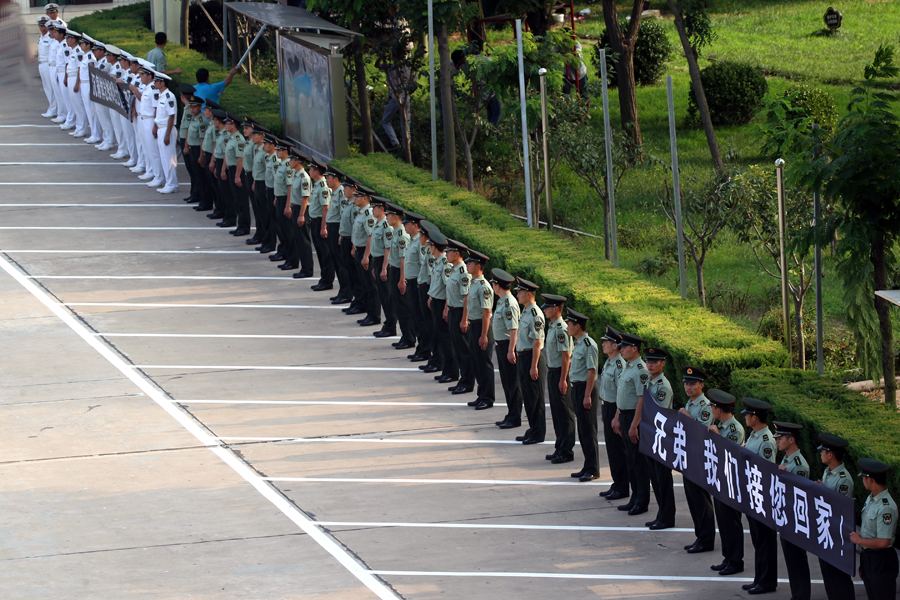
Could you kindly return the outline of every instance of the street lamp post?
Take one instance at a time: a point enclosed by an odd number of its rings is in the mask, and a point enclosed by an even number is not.
[[[541,108],[542,112],[542,133],[543,153],[545,194],[547,214],[547,230],[553,230],[553,221],[551,201],[550,170],[548,155],[549,123],[546,90],[546,77],[547,71],[544,67],[538,71],[540,78]]]
[[[784,193],[783,176],[785,161],[779,157],[775,162],[777,181],[779,238],[780,246],[781,289],[782,295],[783,329],[784,338],[789,357],[789,367],[793,364],[790,329],[789,290],[789,285],[786,250],[786,215]]]

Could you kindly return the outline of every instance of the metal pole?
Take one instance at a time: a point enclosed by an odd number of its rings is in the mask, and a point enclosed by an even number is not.
[[[669,118],[669,126],[673,180],[673,190],[675,219],[681,296],[683,300],[687,298],[687,284],[686,280],[684,246],[680,190],[680,177],[677,152],[673,88],[672,77],[667,75],[667,91]]]
[[[607,83],[606,54],[604,49],[600,49],[600,56],[599,60],[601,72],[605,148],[607,168],[607,190],[610,207],[610,220],[611,254],[613,266],[618,268],[617,228],[616,221],[614,176],[612,160],[612,135],[609,116],[609,103]]]
[[[223,24],[222,28],[223,36],[223,70],[228,71],[228,38],[229,34],[228,27],[227,9],[226,2],[223,0],[222,7],[222,12]]]
[[[532,187],[530,167],[530,160],[525,91],[525,82],[523,48],[522,37],[522,19],[516,19],[515,23],[517,40],[519,83],[519,89],[521,116],[521,121],[525,186],[526,204],[526,213],[528,226],[532,227],[535,225],[532,218]]]
[[[168,33],[167,12],[167,7],[166,0],[162,0],[162,27],[158,30]]]
[[[790,323],[790,315],[788,297],[788,289],[789,285],[786,252],[786,215],[784,198],[783,171],[785,162],[782,158],[775,161],[777,181],[778,209],[778,220],[780,244],[780,256],[783,322],[783,332],[789,357],[789,366],[793,366],[793,360],[791,346]]]
[[[816,338],[817,372],[820,376],[824,374],[824,352],[823,348],[824,340],[823,326],[824,322],[823,314],[822,263],[822,250],[821,245],[817,242],[815,246],[816,320]],[[820,194],[818,188],[814,193],[814,226],[821,224],[821,207]],[[818,124],[813,124],[812,128],[816,141],[814,155],[817,159],[819,153],[818,134]]]
[[[428,41],[429,63],[429,83],[431,131],[432,176],[433,182],[438,179],[437,127],[436,118],[435,74],[435,53],[433,24],[433,0],[428,0],[427,8],[428,14]]]
[[[237,66],[242,65],[249,55],[251,50],[252,50],[263,34],[267,27],[268,26],[264,24],[249,46],[246,51],[237,64]],[[337,54],[337,51],[332,47],[332,54]],[[337,44],[332,45],[337,47]]]
[[[542,128],[545,193],[547,216],[547,229],[552,230],[553,228],[551,188],[550,183],[550,169],[548,157],[549,123],[546,90],[546,78],[547,70],[544,68],[539,69],[542,116]]]

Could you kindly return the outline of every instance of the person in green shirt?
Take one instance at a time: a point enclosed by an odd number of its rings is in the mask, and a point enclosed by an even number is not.
[[[183,148],[182,152],[186,165],[190,164],[189,175],[191,183],[191,189],[189,197],[185,199],[186,202],[201,204],[206,194],[204,187],[206,182],[203,176],[203,171],[199,164],[199,158],[201,150],[202,137],[205,133],[207,122],[201,113],[202,99],[192,95],[188,97],[182,96],[186,101],[186,114],[182,119],[182,125],[185,129]]]
[[[449,241],[433,224],[429,224],[427,231],[431,244],[431,251],[433,259],[430,282],[428,293],[429,297],[428,306],[431,311],[434,327],[435,352],[437,356],[431,369],[426,368],[424,372],[442,371],[434,378],[441,383],[447,383],[457,381],[459,377],[459,369],[452,349],[450,345],[450,337],[448,323],[445,318],[447,294],[446,289],[446,283],[452,270],[447,259],[445,248]]]
[[[274,164],[274,187],[276,216],[283,227],[292,220],[294,214],[288,199],[294,171],[290,164],[289,155],[291,148],[286,141],[278,139],[274,144],[277,159]],[[286,238],[285,247],[283,251],[284,262],[277,267],[282,270],[294,270],[299,268],[299,262],[290,253],[290,238]],[[298,161],[295,155],[294,164]]]
[[[333,289],[335,274],[335,269],[330,247],[327,241],[328,232],[327,231],[326,220],[331,201],[331,189],[326,185],[325,176],[327,168],[314,160],[310,166],[310,177],[312,181],[312,189],[308,205],[308,214],[310,221],[309,233],[314,247],[320,270],[320,278],[317,284],[311,287],[313,291],[325,291]]]
[[[658,505],[658,511],[655,519],[645,524],[650,530],[660,530],[674,527],[676,510],[673,478],[671,469],[657,461],[647,459],[651,486]],[[673,405],[674,395],[671,385],[664,373],[668,353],[661,348],[649,347],[645,351],[645,364],[650,377],[647,387],[650,394],[661,407],[671,409]]]
[[[895,538],[898,513],[898,507],[887,488],[887,474],[890,469],[889,465],[870,458],[861,458],[858,462],[863,483],[866,490],[870,492],[862,508],[860,532],[851,532],[850,541],[860,547],[860,564],[859,571],[869,600],[894,600],[896,596],[898,569],[898,556],[893,546]]]
[[[566,321],[568,335],[574,340],[569,375],[572,385],[572,397],[576,418],[579,441],[584,457],[583,469],[570,475],[586,483],[599,477],[599,468],[597,428],[597,415],[599,400],[599,395],[595,385],[599,364],[599,355],[597,343],[585,332],[589,318],[568,307]]]
[[[381,312],[384,316],[384,322],[381,329],[375,333],[375,337],[391,337],[396,335],[396,317],[393,306],[390,301],[389,286],[387,282],[387,274],[384,269],[385,265],[384,254],[392,236],[392,230],[388,224],[384,211],[387,198],[372,196],[371,201],[372,211],[375,222],[370,238],[367,250],[369,269],[370,275],[375,283],[376,296],[380,311],[378,316],[380,322]]]
[[[269,254],[269,261],[274,262],[283,261],[286,250],[286,241],[282,234],[289,224],[284,217],[283,207],[279,212],[274,191],[274,184],[275,174],[280,163],[275,150],[275,138],[269,133],[264,135],[263,150],[265,156],[265,170],[264,183],[267,207],[270,215],[270,222],[269,227],[271,232],[270,237],[273,243],[266,248],[275,254]]]
[[[778,468],[808,479],[810,474],[809,464],[800,452],[798,442],[803,427],[794,423],[774,421],[776,446],[785,454]],[[781,536],[781,545],[790,585],[792,599],[803,600],[809,600],[811,596],[811,581],[808,558],[806,550],[786,540]]]
[[[418,274],[410,273],[415,279],[415,286],[417,294],[419,321],[418,340],[421,348],[417,352],[418,356],[410,359],[414,362],[426,362],[417,368],[426,372],[432,372],[440,370],[443,366],[439,362],[435,364],[439,359],[437,354],[435,336],[434,325],[429,305],[430,298],[429,294],[431,274],[434,262],[429,235],[429,228],[435,228],[435,226],[422,216],[418,214],[419,245],[419,267]]]
[[[448,389],[454,394],[470,393],[474,388],[474,367],[472,359],[472,353],[467,336],[468,322],[465,316],[465,302],[470,282],[469,275],[463,262],[464,254],[468,249],[464,244],[456,240],[448,239],[448,244],[446,248],[448,265],[445,267],[447,300],[445,309],[444,318],[448,324],[451,347],[459,368],[460,375],[458,384]]]
[[[696,541],[685,548],[690,554],[710,551],[714,550],[715,532],[715,522],[714,511],[709,493],[697,484],[685,479],[683,485],[690,513],[693,521]],[[682,368],[682,379],[685,391],[689,399],[685,407],[679,411],[708,427],[712,424],[713,417],[709,402],[703,392],[704,382],[707,374],[699,368],[690,366]]]
[[[546,374],[546,360],[542,351],[543,347],[545,323],[543,314],[536,305],[535,296],[538,289],[537,285],[520,277],[516,288],[517,298],[522,307],[513,360],[517,365],[518,378],[529,428],[523,436],[517,436],[516,440],[526,444],[538,444],[544,441],[546,433],[545,407],[544,394]]]
[[[385,204],[385,213],[388,225],[391,231],[390,244],[385,250],[385,258],[382,273],[387,275],[387,285],[388,301],[393,307],[401,334],[401,339],[391,345],[402,350],[415,346],[415,336],[410,312],[404,297],[400,292],[401,280],[405,283],[401,276],[401,265],[406,255],[410,239],[403,226],[402,221],[403,210],[396,204],[389,202]]]
[[[601,339],[601,350],[607,357],[598,378],[600,404],[599,411],[603,426],[605,447],[612,481],[610,488],[598,494],[611,501],[630,497],[630,489],[624,443],[623,439],[616,429],[618,407],[616,402],[619,378],[626,364],[619,351],[620,333],[608,324],[605,332]]]
[[[543,303],[541,307],[547,324],[545,343],[544,345],[547,363],[547,392],[553,426],[556,438],[554,452],[544,457],[554,464],[560,464],[574,461],[574,452],[576,419],[571,397],[568,375],[573,344],[562,316],[566,298],[558,295],[542,294]]]
[[[353,256],[352,230],[359,210],[354,201],[354,195],[357,189],[357,182],[349,177],[345,176],[341,188],[341,214],[339,230],[339,242],[343,259],[347,267],[350,286],[348,293],[343,300],[349,300],[349,306],[341,310],[345,313],[351,315],[365,312],[360,304],[364,295],[364,283],[360,280]]]
[[[339,287],[336,295],[330,298],[330,302],[335,305],[342,304],[349,304],[352,300],[352,288],[349,277],[349,272],[340,243],[340,227],[343,214],[343,206],[349,202],[344,195],[341,180],[343,174],[333,168],[328,168],[324,175],[325,184],[329,194],[330,202],[325,213],[326,239]]]
[[[249,235],[250,221],[249,202],[243,188],[243,162],[244,152],[247,142],[243,135],[238,131],[239,121],[235,115],[228,113],[224,122],[226,130],[230,135],[225,148],[225,168],[227,176],[227,181],[231,188],[231,194],[233,210],[236,228],[228,233],[237,237]]]
[[[498,369],[507,407],[505,418],[495,424],[501,429],[506,429],[520,427],[523,404],[521,389],[519,384],[514,351],[519,326],[520,308],[511,291],[512,284],[516,281],[515,277],[501,269],[495,268],[491,270],[493,290],[496,297],[496,307],[492,320],[492,327],[495,343],[495,350],[498,363]]]
[[[257,216],[256,221],[256,232],[254,237],[259,246],[254,248],[265,255],[275,250],[276,240],[274,225],[274,206],[268,201],[266,181],[267,161],[269,154],[266,150],[265,136],[269,131],[261,126],[255,125],[251,133],[251,141],[255,147],[249,175],[251,182],[250,188]]]
[[[219,195],[217,180],[214,174],[215,159],[214,154],[216,140],[219,130],[222,126],[220,121],[214,117],[212,110],[218,110],[218,105],[207,101],[203,107],[203,115],[206,121],[206,126],[201,136],[200,154],[198,160],[205,187],[206,196],[194,210],[205,211],[214,210],[206,217],[213,220],[222,218],[224,214],[221,199]]]
[[[741,573],[744,567],[744,542],[741,512],[714,498],[714,511],[719,531],[723,557],[722,563],[710,567],[723,576]],[[732,395],[719,389],[710,389],[708,394],[714,422],[708,429],[739,445],[744,443],[744,428],[733,415],[736,398]]]
[[[227,114],[224,110],[214,109],[213,113],[216,123],[217,135],[213,155],[215,159],[211,166],[218,189],[222,207],[222,221],[215,224],[220,227],[231,227],[236,224],[233,197],[226,170],[226,151],[227,145],[231,138],[231,134],[226,127]]]
[[[820,445],[816,448],[820,451],[820,458],[825,467],[822,479],[817,481],[830,489],[848,497],[853,497],[854,481],[850,472],[843,462],[845,453],[849,445],[849,441],[839,436],[824,432],[819,434]],[[855,597],[854,584],[851,576],[819,557],[819,563],[828,600],[842,600]]]
[[[617,510],[626,511],[630,515],[642,514],[648,510],[650,494],[649,470],[646,457],[639,450],[639,428],[644,389],[649,382],[650,377],[640,353],[640,347],[645,341],[634,334],[620,333],[619,351],[625,363],[624,368],[619,378],[616,397],[618,418],[614,423],[614,427],[621,436],[625,446],[626,463],[632,495],[628,503],[618,506]]]
[[[257,245],[261,241],[259,235],[265,228],[260,226],[261,219],[253,186],[254,182],[252,172],[257,145],[253,137],[254,128],[261,126],[249,116],[245,116],[242,125],[242,134],[245,139],[242,161],[242,177],[243,184],[241,190],[244,196],[247,209],[247,221],[249,230],[251,214],[256,224],[256,229],[253,236],[244,241],[246,245]]]
[[[467,338],[469,347],[472,353],[472,365],[476,386],[476,400],[467,404],[478,410],[484,410],[492,407],[495,399],[494,371],[492,357],[494,342],[491,324],[491,314],[493,306],[493,291],[483,274],[484,268],[490,259],[486,255],[470,249],[465,260],[465,264],[470,282],[465,299],[463,320],[467,322]]]
[[[406,357],[412,362],[419,362],[430,357],[430,352],[423,358],[422,353],[427,352],[424,338],[423,325],[424,315],[421,309],[418,286],[418,275],[421,270],[422,255],[421,250],[421,237],[419,223],[425,217],[404,209],[402,225],[409,240],[403,257],[400,262],[400,268],[398,288],[400,295],[400,300],[406,304],[410,317],[410,326],[416,342],[412,347],[416,348],[413,354]]]
[[[292,276],[296,279],[312,278],[314,274],[314,262],[311,237],[311,224],[309,215],[308,204],[312,191],[312,181],[304,166],[307,159],[292,146],[289,157],[290,175],[288,182],[288,194],[289,204],[285,205],[284,214],[288,219],[287,226],[288,251],[285,255],[285,264],[299,264],[300,270]]]
[[[183,160],[191,182],[191,187],[189,196],[183,200],[189,203],[195,203],[199,202],[199,188],[197,184],[195,170],[195,164],[190,155],[190,149],[187,138],[190,125],[194,117],[189,104],[194,92],[194,87],[183,83],[179,85],[180,97],[183,107],[182,115],[178,130],[180,143],[179,146],[182,153]],[[122,61],[128,60],[123,56]],[[202,99],[198,99],[202,105]],[[199,115],[199,107],[196,115]]]
[[[376,221],[371,203],[372,191],[358,186],[354,196],[358,213],[353,225],[351,236],[353,246],[352,253],[358,272],[358,276],[364,287],[364,294],[359,300],[360,306],[366,313],[366,317],[357,321],[360,326],[370,326],[380,324],[381,308],[375,286],[375,281],[371,274],[370,267],[370,254],[371,236],[375,228]]]

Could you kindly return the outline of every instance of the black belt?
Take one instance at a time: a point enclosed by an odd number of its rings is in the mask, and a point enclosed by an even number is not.
[[[561,367],[548,367],[548,371],[561,371]]]
[[[533,349],[527,349],[529,350],[517,351],[515,352],[517,353],[515,354],[520,355],[528,353],[533,353]]]
[[[619,412],[624,414],[629,413],[635,413],[636,411],[636,409],[619,409]]]
[[[882,549],[873,549],[861,547],[860,552],[862,554],[867,554],[884,553],[893,552],[895,548],[891,547]]]
[[[478,323],[482,323],[483,321],[483,319],[470,319],[467,321],[471,324]]]

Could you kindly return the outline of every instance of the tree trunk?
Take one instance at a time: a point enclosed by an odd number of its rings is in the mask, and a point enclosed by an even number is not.
[[[674,22],[680,38],[688,65],[691,79],[703,127],[711,154],[711,158],[715,169],[721,174],[724,170],[724,165],[710,115],[708,106],[700,77],[700,71],[696,55],[686,32],[683,18],[676,0],[669,0],[669,5],[674,17]]]
[[[890,304],[881,297],[875,296],[875,309],[878,316],[881,334],[882,372],[885,384],[884,391],[886,404],[896,405],[896,388],[892,324],[890,317]],[[872,245],[872,262],[874,269],[874,290],[884,290],[888,288],[884,238],[883,233],[879,232],[876,242]]]
[[[442,120],[444,139],[444,181],[456,184],[456,150],[454,126],[454,119],[452,111],[453,102],[452,79],[450,67],[451,63],[449,44],[449,35],[446,23],[441,23],[438,32],[437,38],[440,62],[439,76],[440,80],[440,93],[442,108]]]
[[[347,94],[347,98],[345,102],[346,106],[348,140],[348,144],[352,145],[354,141],[353,109],[351,105],[351,100],[353,85],[353,80],[354,76],[353,69],[349,68],[349,63],[345,57],[345,73],[347,77],[347,83],[345,93]]]
[[[486,28],[484,21],[472,22],[471,28],[472,32],[472,43],[475,45],[476,53],[481,53],[487,40]],[[478,15],[480,20],[485,18],[485,16],[481,0],[477,0]]]
[[[181,6],[182,10],[182,17],[181,21],[182,31],[182,43],[185,48],[190,48],[189,30],[190,0],[182,0]]]
[[[630,137],[636,145],[642,146],[642,140],[636,100],[636,89],[633,60],[635,44],[640,24],[643,0],[635,0],[627,32],[623,34],[620,28],[614,0],[603,0],[603,12],[611,49],[620,56],[616,67],[617,83],[621,122],[624,131],[630,130],[626,126],[630,124],[633,128],[629,132]]]
[[[402,138],[402,143],[404,151],[404,159],[408,164],[412,164],[410,130],[410,125],[406,110],[407,106],[409,106],[411,102],[411,98],[409,93],[406,93],[404,98],[400,103],[401,134]]]
[[[701,306],[705,308],[707,306],[703,268],[704,257],[702,257],[698,260],[695,256],[695,261],[697,277],[698,294]]]
[[[361,115],[361,150],[363,154],[367,154],[372,153],[374,149],[373,142],[373,132],[369,101],[369,97],[367,87],[367,80],[362,45],[358,37],[354,37],[353,46],[352,48],[357,89],[359,108]]]
[[[530,32],[536,36],[545,36],[549,30],[551,24],[550,20],[551,6],[548,5],[537,12],[526,13],[525,21]]]

